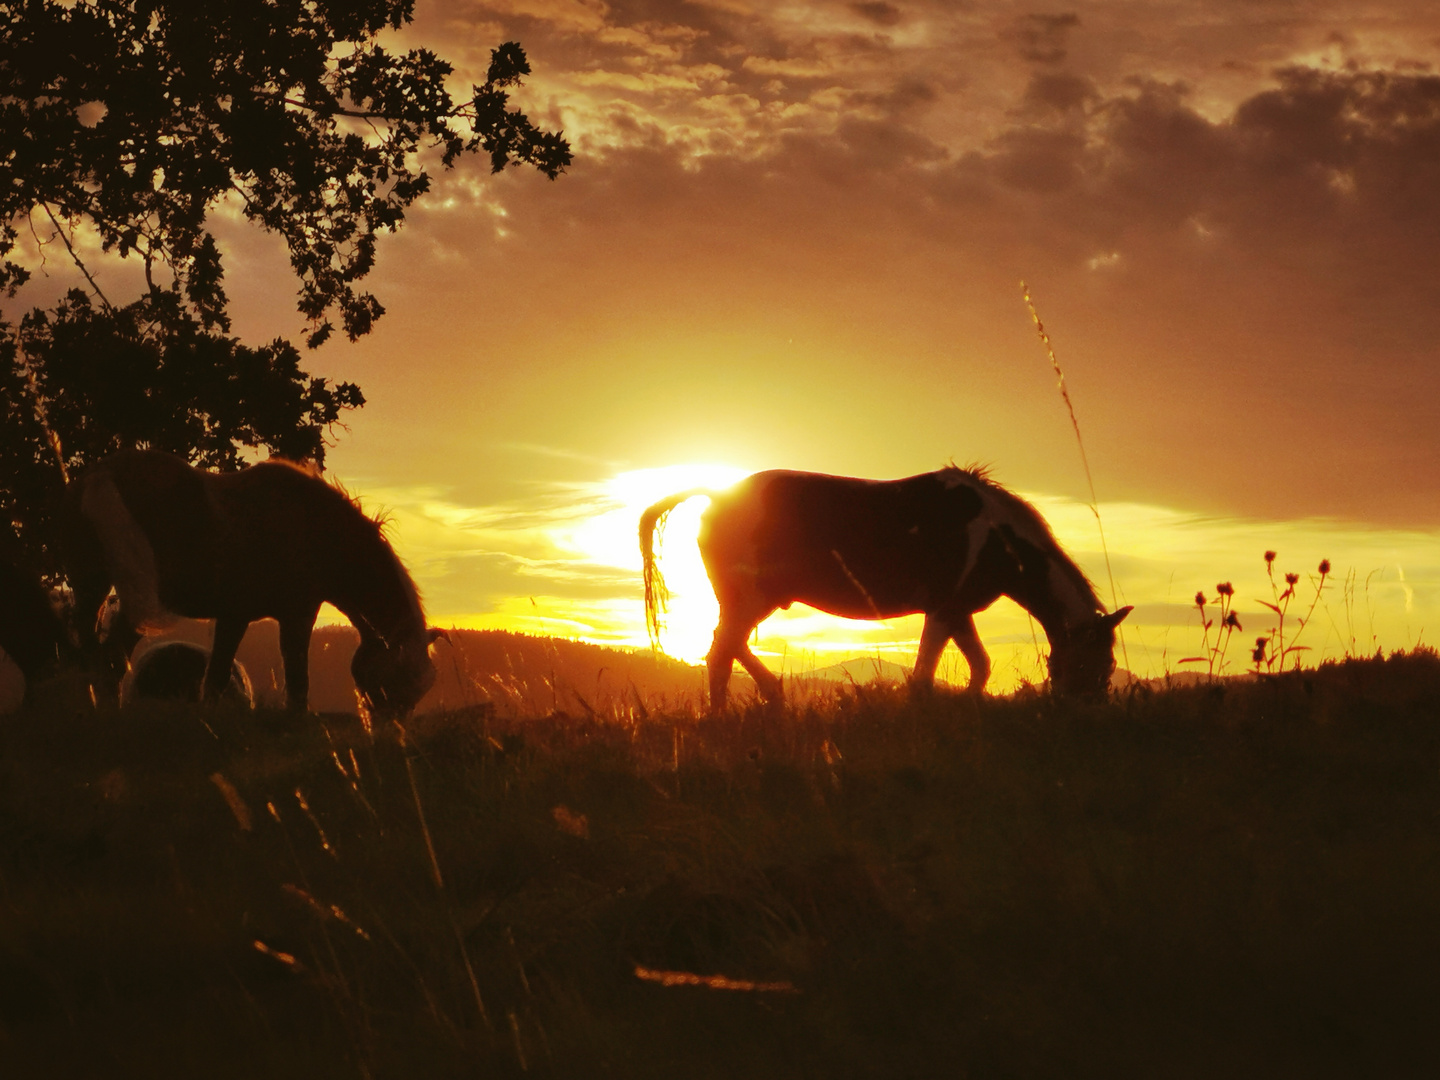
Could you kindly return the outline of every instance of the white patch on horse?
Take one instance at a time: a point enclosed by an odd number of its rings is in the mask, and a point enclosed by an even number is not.
[[[992,532],[1002,525],[1009,524],[1019,536],[1025,534],[1016,516],[1006,511],[1013,509],[1004,505],[991,486],[979,481],[970,474],[958,469],[942,471],[943,481],[948,490],[967,485],[981,501],[981,511],[965,526],[967,547],[965,563],[954,587],[956,592],[963,588],[975,566]]]
[[[112,478],[104,471],[98,471],[86,480],[81,502],[81,512],[92,524],[99,538],[121,607],[131,625],[143,634],[157,633],[173,625],[179,617],[161,603],[158,594],[158,575],[153,549],[148,538],[126,506]]]

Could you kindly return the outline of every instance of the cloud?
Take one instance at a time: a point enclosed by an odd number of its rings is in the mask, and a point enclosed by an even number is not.
[[[893,3],[898,17],[841,3],[775,6],[626,0],[580,5],[535,3],[420,8],[445,12],[443,52],[485,58],[497,40],[521,39],[536,70],[517,100],[576,138],[576,166],[555,184],[515,170],[491,179],[480,167],[438,176],[430,205],[383,245],[374,288],[390,310],[378,338],[324,356],[372,396],[347,446],[446,446],[428,460],[484,463],[466,476],[458,502],[485,505],[508,474],[544,469],[501,448],[527,441],[640,465],[681,453],[881,475],[932,467],[952,454],[996,461],[1011,481],[1038,490],[1074,491],[1074,446],[1016,287],[1029,280],[1066,366],[1098,480],[1107,496],[1258,516],[1326,515],[1428,525],[1440,434],[1424,403],[1440,398],[1440,370],[1426,314],[1440,301],[1436,74],[1411,61],[1440,61],[1440,16],[1379,2],[1327,21],[1296,6],[1077,3],[1019,18],[1002,4]],[[411,398],[393,358],[405,354],[444,392]],[[252,260],[231,284],[241,301],[273,276]]]
[[[904,18],[900,8],[880,0],[875,2],[856,2],[849,5],[850,9],[867,20],[883,27],[894,27]]]
[[[1080,17],[1073,12],[1054,14],[1027,14],[1016,20],[1003,36],[1013,44],[1022,58],[1031,62],[1054,65],[1062,63],[1067,57],[1066,42],[1071,32],[1080,25]]]

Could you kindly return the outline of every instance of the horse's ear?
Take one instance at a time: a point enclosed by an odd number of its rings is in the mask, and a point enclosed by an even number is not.
[[[427,647],[434,644],[435,641],[443,639],[449,645],[453,647],[453,643],[447,631],[440,628],[429,628],[427,631]]]
[[[1112,629],[1125,619],[1125,618],[1133,609],[1133,605],[1127,605],[1108,615],[1102,616],[1102,624],[1108,628]]]

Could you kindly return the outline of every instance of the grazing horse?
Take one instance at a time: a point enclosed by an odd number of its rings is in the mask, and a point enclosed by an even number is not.
[[[136,658],[121,691],[121,704],[133,704],[145,700],[198,701],[202,695],[204,679],[210,659],[210,651],[199,645],[184,641],[166,641],[148,647]],[[254,696],[248,673],[238,659],[231,662],[230,677],[222,693],[224,697],[253,708]]]
[[[1114,629],[1132,608],[1107,614],[1086,577],[1061,549],[1036,509],[989,479],[983,470],[951,468],[890,482],[789,471],[758,472],[726,490],[693,489],[663,499],[646,510],[640,520],[647,622],[653,638],[668,595],[654,559],[654,533],[661,519],[683,500],[707,494],[712,503],[703,514],[698,544],[721,610],[707,662],[712,710],[723,709],[733,662],[738,659],[768,701],[781,699],[781,682],[748,649],[747,637],[768,615],[797,601],[841,617],[875,620],[923,612],[925,620],[911,684],[921,690],[930,688],[943,647],[953,639],[970,665],[969,692],[981,694],[991,666],[972,617],[1004,594],[1037,618],[1050,640],[1049,678],[1057,694],[1104,695],[1114,668]]]
[[[278,620],[288,705],[301,710],[308,706],[308,645],[321,602],[329,602],[349,618],[362,637],[351,668],[364,705],[378,716],[407,716],[436,679],[427,646],[444,631],[428,631],[416,587],[376,523],[342,492],[298,466],[274,460],[231,473],[206,473],[167,453],[125,449],[96,463],[67,489],[68,531],[65,556],[78,612],[96,612],[112,585],[120,599],[119,619],[140,631],[158,631],[179,616],[215,620],[212,653],[203,684],[203,699],[217,699],[228,685],[234,655],[250,621],[268,617]],[[94,630],[80,626],[86,645],[96,646]]]

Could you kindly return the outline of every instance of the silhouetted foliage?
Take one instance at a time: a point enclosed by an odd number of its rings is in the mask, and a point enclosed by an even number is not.
[[[257,350],[231,339],[221,253],[206,221],[221,204],[284,239],[299,286],[298,310],[309,322],[308,345],[320,345],[338,324],[352,340],[368,332],[385,309],[357,285],[374,266],[377,235],[400,226],[407,208],[431,187],[427,161],[448,168],[467,152],[487,154],[492,171],[527,162],[553,180],[571,160],[562,134],[540,130],[509,104],[507,91],[531,71],[523,50],[511,41],[494,50],[485,83],[457,103],[444,86],[452,66],[425,48],[393,54],[378,36],[411,20],[414,0],[230,0],[202,4],[187,0],[29,0],[0,6],[0,287],[11,298],[30,276],[15,252],[23,229],[55,235],[88,283],[90,293],[72,292],[55,308],[0,325],[0,506],[22,535],[26,561],[35,559],[46,491],[60,485],[59,458],[72,468],[126,444],[167,449],[209,467],[238,468],[238,447],[263,447],[286,456],[322,460],[326,427],[364,400],[357,386],[309,377],[294,346],[280,339]],[[140,259],[147,287],[141,299],[125,304],[103,293],[76,239],[95,236],[106,253]]]
[[[72,4],[32,0],[0,11],[0,256],[11,253],[18,221],[34,213],[56,220],[63,231],[84,220],[98,231],[105,250],[141,257],[151,281],[163,265],[206,329],[227,328],[221,259],[205,218],[225,198],[247,218],[284,237],[301,284],[300,310],[316,324],[312,342],[329,334],[332,310],[352,338],[366,333],[383,309],[375,298],[354,288],[373,266],[377,232],[398,227],[408,206],[430,188],[430,175],[414,155],[434,148],[447,168],[466,152],[485,152],[497,172],[513,161],[530,163],[552,178],[571,161],[562,135],[536,129],[522,113],[507,109],[507,90],[531,71],[523,50],[513,42],[494,49],[486,83],[458,105],[444,87],[452,66],[426,49],[392,55],[375,36],[410,20],[414,0],[243,0],[198,4],[185,0],[97,0]],[[24,270],[10,262],[0,285],[22,281]]]

